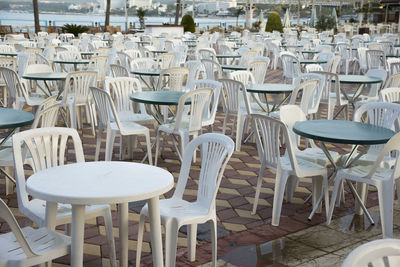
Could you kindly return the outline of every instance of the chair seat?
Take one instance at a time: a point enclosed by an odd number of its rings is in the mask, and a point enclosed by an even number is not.
[[[384,168],[378,167],[372,177],[369,179],[362,178],[367,175],[373,167],[372,163],[371,165],[365,166],[358,165],[350,168],[342,169],[338,171],[338,176],[343,177],[346,179],[350,179],[356,181],[364,182],[368,183],[368,180],[370,181],[374,180],[376,181],[383,180],[381,181],[386,180],[392,175],[393,171],[392,169],[388,168]]]
[[[5,167],[12,166],[14,165],[13,150],[11,146],[0,150],[0,167]],[[7,139],[6,143],[6,145],[8,141]]]
[[[336,93],[330,93],[329,96],[329,102],[337,102]],[[342,95],[341,94],[341,98],[340,100],[343,105],[348,104],[348,100]]]
[[[191,222],[192,220],[198,222],[203,216],[206,221],[209,216],[209,209],[206,207],[200,205],[196,202],[189,202],[181,199],[175,198],[168,199],[164,199],[159,201],[160,209],[160,214],[162,221],[169,218],[175,218],[182,223],[186,223],[190,220]],[[143,208],[141,212],[147,216],[148,216],[148,205],[146,204]]]
[[[13,261],[22,261],[19,266],[29,266],[36,265],[44,261],[62,256],[70,253],[70,248],[71,238],[67,236],[48,230],[50,229],[44,228],[34,229],[30,227],[26,227],[21,229],[30,247],[37,256],[29,259],[23,251],[18,242],[16,242],[16,238],[12,232],[0,235],[0,265],[7,266]],[[50,253],[50,255],[46,255]]]
[[[322,174],[326,173],[326,167],[322,166],[318,164],[305,159],[299,158],[301,157],[296,157],[297,159],[297,163],[300,168],[303,172],[310,172],[314,173],[310,175],[305,175],[308,176],[313,176]],[[293,171],[290,159],[286,156],[280,158],[282,171],[283,170],[290,171]],[[320,171],[320,173],[318,174],[314,174],[315,172],[316,171]]]
[[[330,162],[323,151],[323,150],[317,147],[311,147],[313,148],[308,148],[296,152],[296,156],[303,159],[308,160],[323,166],[326,166],[330,164]],[[340,158],[341,157],[339,153],[334,151],[329,151],[332,158],[336,163]]]
[[[129,112],[119,112],[118,115],[119,119],[123,122],[127,121],[142,122],[152,122],[155,120],[153,116],[146,114],[135,113]]]
[[[122,134],[123,132],[123,135],[129,135],[137,133],[143,133],[148,131],[150,130],[146,127],[135,122],[131,121],[121,121],[122,126],[120,130],[118,126],[116,123],[117,122],[112,122],[111,121],[110,126],[113,131],[121,131]]]
[[[44,222],[45,220],[45,213],[46,201],[38,199],[34,199],[28,202],[28,212],[33,214],[37,217]],[[70,204],[66,204],[58,203],[57,206],[57,210],[56,221],[62,221],[62,224],[66,223],[71,222],[72,218],[71,216],[72,212],[72,207]],[[96,213],[100,210],[109,209],[109,205],[85,205],[85,212],[86,216],[92,212]],[[61,223],[56,222],[56,225],[59,225]]]
[[[379,153],[367,153],[363,155],[355,162],[359,165],[365,166],[372,165],[377,159],[379,155]],[[390,156],[391,155],[385,155],[381,163],[381,167],[388,168],[392,167],[395,163],[396,159],[395,158]],[[350,155],[348,154],[347,154],[343,156],[343,159],[348,159],[346,158]]]

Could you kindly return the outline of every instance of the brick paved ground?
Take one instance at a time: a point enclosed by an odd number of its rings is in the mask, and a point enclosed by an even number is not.
[[[279,227],[270,226],[275,173],[267,169],[264,174],[264,182],[261,193],[257,212],[254,216],[250,214],[254,197],[259,165],[255,144],[251,143],[242,144],[241,152],[234,153],[226,169],[217,197],[217,216],[219,229],[221,233],[218,237],[218,257],[224,257],[240,246],[245,246],[261,244],[319,224],[325,221],[324,214],[314,216],[312,221],[306,220],[312,208],[309,203],[304,204],[304,200],[311,191],[311,178],[301,179],[294,195],[293,203],[284,203]],[[86,221],[85,231],[84,266],[109,266],[108,255],[108,248],[106,242],[104,225],[102,219]],[[195,262],[187,261],[186,244],[186,237],[185,233],[179,233],[177,259],[177,266],[195,266],[211,261],[211,246],[209,240],[198,240],[197,257]],[[138,221],[138,214],[132,210],[129,215],[129,262],[135,264]],[[179,173],[180,163],[170,141],[166,147],[164,156],[170,161],[159,160],[159,166],[168,170],[172,173],[176,180]],[[83,142],[86,161],[94,161],[95,139],[91,134],[90,128],[87,126],[79,132]],[[0,195],[11,208],[21,226],[32,224],[17,209],[16,193],[6,196],[4,186],[0,184]],[[184,196],[186,200],[193,201],[196,197],[197,179],[199,172],[199,163],[194,163],[191,168],[190,177]],[[150,237],[147,231],[144,238],[142,265],[149,266],[152,262],[149,243]],[[351,197],[347,197],[345,205],[335,209],[334,217],[342,216],[352,213],[353,202]],[[138,162],[145,154],[145,145],[144,138],[138,137],[138,146],[135,150],[133,161]],[[270,71],[266,81],[281,82],[281,71]],[[218,111],[215,125],[213,131],[219,133],[222,129],[223,113]],[[113,206],[113,219],[116,241],[118,245],[118,225],[116,208]],[[350,146],[338,146],[330,143],[329,148],[343,154],[349,150]],[[55,266],[69,265],[69,255],[56,260]],[[367,205],[373,206],[377,204],[376,194],[370,194]],[[118,160],[119,137],[115,141],[113,159]],[[0,232],[6,232],[10,229],[4,223],[0,223]],[[99,159],[104,160],[104,153],[105,141]],[[173,190],[162,196],[167,198],[172,196]],[[153,140],[155,135],[153,130],[151,134]],[[146,222],[146,231],[150,229]],[[72,156],[74,151],[68,151]],[[60,232],[64,227],[59,227]]]

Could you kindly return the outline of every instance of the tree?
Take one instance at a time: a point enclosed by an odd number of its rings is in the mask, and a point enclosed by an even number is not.
[[[276,12],[271,12],[268,17],[268,21],[267,22],[265,31],[268,32],[278,31],[282,33],[283,32],[283,28],[281,19],[280,15]]]
[[[39,15],[38,4],[38,0],[33,0],[33,9],[34,17],[35,31],[36,33],[40,32],[40,28]]]
[[[142,29],[144,28],[145,24],[145,16],[147,12],[147,10],[146,10],[141,7],[138,9],[137,10],[137,15],[139,19],[140,27]]]
[[[235,8],[235,13],[234,13],[236,17],[236,26],[238,26],[238,21],[239,17],[243,12],[244,9],[242,5],[241,7],[240,7],[236,9]]]
[[[110,18],[110,12],[111,4],[111,0],[107,0],[106,6],[105,19],[105,27],[109,26]]]
[[[179,16],[181,5],[181,4],[180,0],[177,0],[176,3],[176,10],[175,19],[175,23],[173,24],[178,25],[179,20]]]
[[[187,14],[183,16],[181,21],[181,25],[184,26],[184,32],[190,32],[194,33],[195,31],[195,23],[192,16],[188,14]]]

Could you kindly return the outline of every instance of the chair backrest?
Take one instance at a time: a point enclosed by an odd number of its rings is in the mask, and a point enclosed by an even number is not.
[[[294,84],[296,86],[297,86],[304,82],[311,80],[317,80],[319,81],[317,89],[313,92],[311,101],[308,109],[308,113],[306,114],[315,114],[318,112],[321,99],[324,92],[326,84],[325,80],[326,76],[318,73],[304,73],[295,79]]]
[[[375,266],[400,266],[400,261],[398,256],[400,253],[400,239],[390,239],[386,238],[372,241],[364,244],[358,247],[351,252],[346,258],[340,267],[351,267],[356,266],[360,267]]]
[[[51,66],[50,65],[50,64],[47,58],[40,54],[37,53],[35,54],[36,60],[35,60],[37,64],[42,64]]]
[[[10,242],[18,242],[18,243],[23,251],[24,254],[29,258],[37,255],[38,254],[34,253],[26,239],[25,236],[17,222],[17,221],[11,211],[2,199],[0,199],[0,218],[6,222],[10,228],[13,233],[16,240],[15,241],[10,240]],[[13,251],[9,252],[17,255],[21,253],[20,249],[16,249]]]
[[[400,72],[398,73],[392,74],[387,81],[387,82],[384,87],[384,88],[393,87],[400,87]]]
[[[378,78],[382,80],[382,82],[380,83],[371,84],[370,86],[370,90],[368,95],[371,97],[378,97],[379,92],[383,87],[386,83],[387,77],[387,71],[384,69],[369,69],[365,75],[370,77],[374,77]]]
[[[131,58],[130,59],[140,58],[141,56],[141,54],[139,50],[137,49],[128,49],[130,50],[126,50],[124,51],[126,55],[127,55]]]
[[[295,158],[294,154],[292,140],[289,136],[287,126],[283,122],[279,120],[265,115],[257,114],[252,114],[251,117],[255,133],[256,139],[257,150],[259,155],[260,161],[263,166],[273,169],[277,169],[280,162],[280,150],[279,141],[281,136],[283,137],[286,143],[286,152],[289,156],[293,170],[298,174],[302,172],[301,171],[297,164],[296,156]]]
[[[111,75],[114,77],[129,77],[129,72],[127,68],[123,66],[115,64],[110,64]]]
[[[11,69],[15,71],[17,71],[17,62],[16,58],[12,57],[0,57],[0,67],[3,67]]]
[[[189,69],[184,67],[175,67],[171,68],[165,69],[160,72],[160,74],[157,86],[157,90],[165,90],[165,88],[169,88],[166,90],[173,91],[182,91],[182,88],[189,75]]]
[[[293,144],[297,144],[298,145],[293,147],[297,150],[298,150],[298,146],[300,143],[300,136],[297,134],[293,132],[293,127],[295,123],[299,121],[303,121],[307,120],[306,116],[299,106],[295,105],[293,105],[287,104],[289,105],[285,105],[280,108],[280,120],[287,126],[288,130],[289,136],[291,139]]]
[[[203,114],[206,104],[209,100],[213,92],[212,88],[202,88],[187,93],[182,96],[179,100],[176,116],[174,130],[177,131],[181,126],[183,119],[186,114],[185,113],[189,112],[189,124],[188,128],[189,132],[195,132],[201,130],[202,126]],[[190,110],[185,108],[185,103],[189,98],[191,102],[190,106]]]
[[[203,115],[203,119],[205,119],[211,125],[214,123],[217,110],[221,91],[222,87],[221,83],[217,81],[205,79],[201,80],[198,80],[194,82],[194,90],[201,88],[209,88],[213,89],[213,92],[206,104]]]
[[[230,137],[221,134],[213,133],[206,133],[192,140],[185,148],[179,176],[173,198],[177,198],[182,199],[185,188],[188,180],[192,158],[196,149],[200,147],[201,155],[201,162],[197,195],[197,200],[195,201],[210,212],[215,212],[215,201],[225,168],[233,152],[234,147],[234,143]]]
[[[374,50],[370,49],[366,51],[367,68],[368,70],[373,69],[387,69],[387,65],[385,52],[382,50]]]
[[[387,102],[367,102],[359,107],[354,114],[354,120],[359,122],[363,121],[370,124],[394,130],[399,131],[400,104],[398,104]],[[381,151],[384,145],[371,145],[368,151],[377,154]]]
[[[116,111],[119,113],[125,112],[130,113],[135,113],[135,110],[133,106],[133,102],[130,100],[129,96],[134,93],[142,91],[142,87],[140,82],[137,78],[127,77],[120,77],[116,78],[107,78],[105,81],[105,91],[109,92],[114,102]],[[140,113],[146,113],[145,106],[139,103]]]
[[[241,57],[239,61],[239,65],[244,66],[248,66],[253,59],[259,55],[257,51],[248,50],[250,51],[245,51],[241,56]]]
[[[390,88],[385,88],[381,90],[379,94],[380,98],[381,101],[395,103],[400,103],[400,87],[388,87]]]
[[[24,213],[24,209],[29,210],[29,208],[26,208],[29,202],[28,195],[26,191],[26,177],[24,171],[24,166],[25,156],[29,155],[31,159],[31,166],[34,172],[42,171],[48,168],[59,166],[65,164],[68,156],[68,161],[72,160],[69,155],[69,151],[75,151],[75,158],[76,162],[84,162],[84,154],[81,140],[77,131],[71,128],[57,127],[53,127],[49,128],[40,128],[23,131],[13,135],[13,151],[16,179],[16,188],[18,199],[18,206],[22,213]],[[72,139],[73,149],[69,146],[67,150],[68,139]]]
[[[125,52],[119,51],[121,52],[117,52],[117,54],[119,61],[120,65],[121,65],[129,69],[131,65],[132,58],[127,54]]]
[[[48,104],[44,105],[36,113],[34,122],[32,124],[32,129],[39,128],[50,127],[54,127],[56,124],[58,116],[58,112],[60,107],[60,103],[55,103],[49,106],[48,105]]]
[[[150,58],[138,58],[132,60],[131,67],[132,70],[151,70],[158,69],[158,67],[157,63],[154,59]]]
[[[184,63],[184,67],[189,69],[189,76],[187,82],[187,87],[192,88],[193,88],[194,84],[196,80],[199,80],[200,75],[202,72],[204,77],[205,73],[205,68],[201,61],[199,60],[190,60]]]
[[[95,56],[90,59],[88,67],[91,68],[95,68],[98,72],[98,80],[100,83],[104,81],[105,78],[108,71],[109,59],[109,57],[107,56]]]
[[[262,84],[265,82],[265,78],[267,71],[268,66],[270,61],[268,60],[270,59],[266,57],[265,60],[258,60],[258,59],[251,62],[250,62],[248,70],[251,72],[254,78],[254,82],[258,84]]]
[[[175,54],[171,53],[166,53],[164,54],[159,54],[156,59],[156,61],[158,64],[159,68],[163,70],[163,69],[167,69],[172,67],[175,59]]]
[[[236,113],[238,112],[240,104],[242,100],[241,89],[245,87],[242,82],[231,79],[220,79],[219,81],[220,83],[221,81],[223,90],[222,89],[223,95],[223,104],[226,112],[231,114]]]
[[[206,59],[202,59],[201,61],[203,64],[205,68],[206,74],[206,78],[208,79],[217,80],[222,77],[222,69],[221,65],[217,62],[213,60]]]
[[[65,105],[68,98],[71,94],[73,96],[76,104],[86,103],[88,99],[89,95],[89,87],[94,85],[97,80],[97,71],[78,71],[76,72],[72,72],[68,74],[66,79],[63,100],[63,105]]]
[[[293,55],[286,52],[282,52],[280,56],[282,62],[283,72],[283,77],[285,78],[292,79],[296,77],[300,74],[300,64],[298,59]]]
[[[202,48],[197,50],[196,57],[199,61],[200,60],[206,59],[216,61],[216,53],[214,49],[212,48]]]
[[[28,65],[25,71],[25,74],[36,73],[44,73],[53,72],[53,70],[50,65],[44,64],[30,64],[32,65]]]
[[[292,93],[291,97],[289,101],[289,104],[295,105],[299,94],[301,91],[301,97],[300,101],[299,106],[303,112],[308,116],[310,108],[313,104],[313,97],[316,92],[318,89],[321,81],[313,79],[314,80],[308,80],[296,86]],[[317,101],[319,105],[319,100],[317,100]],[[320,96],[323,94],[319,94]]]
[[[243,70],[245,71],[234,71],[230,73],[230,78],[234,80],[242,82],[245,86],[249,84],[253,84],[255,83],[255,79],[251,71],[247,70]]]
[[[2,67],[0,67],[0,77],[2,77],[5,82],[8,94],[8,99],[7,104],[8,102],[8,107],[13,107],[16,103],[17,96],[21,96],[21,91],[24,91],[23,85],[21,83],[17,73],[13,70],[8,68]]]
[[[327,64],[326,67],[326,71],[329,72],[337,73],[338,72],[338,68],[341,60],[341,56],[339,55],[335,55],[330,59],[329,59]]]

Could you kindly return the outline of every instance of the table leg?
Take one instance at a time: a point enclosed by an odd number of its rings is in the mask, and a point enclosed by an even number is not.
[[[120,266],[123,267],[127,267],[128,265],[128,203],[120,203],[122,204],[118,204],[119,222],[119,232],[120,252]]]
[[[83,256],[84,234],[84,229],[85,221],[84,223],[85,215],[85,205],[72,205],[72,228],[71,235],[72,239],[71,250],[71,266],[78,267],[83,266]]]
[[[159,198],[158,196],[148,200],[149,212],[150,222],[151,242],[153,261],[154,266],[156,267],[163,266],[163,254],[162,245],[161,228],[161,224],[159,208]]]

